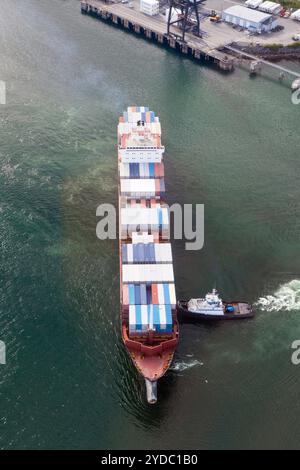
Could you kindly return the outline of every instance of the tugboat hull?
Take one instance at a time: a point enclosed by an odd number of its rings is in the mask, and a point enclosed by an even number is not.
[[[247,303],[243,302],[224,302],[225,310],[224,315],[216,314],[216,315],[209,313],[201,313],[194,311],[188,310],[188,301],[183,300],[179,300],[177,304],[178,313],[179,319],[184,320],[185,318],[194,320],[199,321],[234,320],[241,319],[250,318],[254,317],[255,313],[251,305]],[[234,312],[230,313],[226,311],[226,305],[234,306]]]

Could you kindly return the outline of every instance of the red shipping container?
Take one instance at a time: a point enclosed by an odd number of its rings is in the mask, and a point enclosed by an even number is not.
[[[128,285],[124,284],[123,287],[123,302],[122,300],[123,305],[129,305],[129,300],[128,289]]]
[[[164,164],[162,163],[157,164],[159,165],[159,169],[158,174],[159,177],[164,177]]]
[[[160,179],[156,179],[155,182],[155,191],[156,193],[160,193],[160,188],[161,190],[160,185]]]
[[[152,300],[152,304],[156,304],[160,303],[158,301],[158,293],[157,284],[152,284],[151,287]]]

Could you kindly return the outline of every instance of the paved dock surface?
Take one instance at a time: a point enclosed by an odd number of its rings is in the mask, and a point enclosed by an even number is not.
[[[210,0],[200,7],[201,29],[202,34],[201,38],[191,33],[185,33],[185,42],[181,41],[181,30],[173,24],[170,29],[172,36],[167,36],[167,25],[164,13],[165,8],[161,7],[160,14],[154,17],[146,15],[140,11],[139,0],[131,0],[129,4],[122,4],[121,0],[116,0],[110,3],[106,3],[101,0],[82,0],[81,5],[83,10],[98,17],[112,22],[143,36],[177,50],[184,54],[189,54],[195,58],[208,60],[216,64],[219,68],[229,71],[233,70],[236,61],[235,57],[230,56],[230,52],[237,53],[238,51],[231,48],[231,43],[262,44],[276,42],[280,38],[283,43],[290,43],[297,28],[293,20],[280,18],[278,22],[286,27],[282,31],[256,36],[250,36],[248,31],[235,29],[230,25],[223,22],[215,24],[210,21],[207,15],[211,7],[220,13],[234,3],[241,4],[241,2],[232,0]],[[300,76],[294,72],[264,60],[260,60],[261,64],[268,65],[292,76]],[[243,56],[253,60],[258,58],[249,54],[243,54]]]
[[[99,0],[87,0],[82,2],[87,4],[92,7],[120,17],[125,20],[138,25],[141,27],[161,35],[165,35],[167,32],[167,25],[164,16],[160,14],[160,15],[153,17],[144,14],[139,11],[139,0],[132,0],[133,8],[131,8],[126,4],[122,4],[121,2],[115,3],[105,3]],[[209,38],[200,38],[190,33],[186,33],[185,38],[185,45],[190,49],[201,51],[201,55],[207,55],[217,61],[226,61],[226,54],[217,50],[219,46],[223,45],[223,41],[213,41]],[[175,26],[171,26],[171,32],[181,37],[181,30]]]
[[[198,38],[192,34],[186,32],[186,38],[187,42],[196,47],[209,51],[219,48],[232,42],[258,42],[262,44],[271,43],[281,43],[286,45],[292,42],[292,36],[296,33],[300,32],[300,24],[290,18],[282,18],[277,16],[278,22],[284,29],[280,31],[256,36],[252,36],[246,31],[239,31],[230,25],[223,22],[217,24],[213,23],[207,18],[201,19],[201,28],[205,34],[203,38]],[[130,0],[134,8],[129,8],[128,4],[122,4],[120,0],[113,3],[107,4],[99,0],[90,0],[87,2],[97,7],[99,4],[108,11],[120,15],[130,21],[137,21],[144,27],[151,27],[161,34],[165,34],[167,30],[167,26],[163,14],[156,17],[151,17],[144,14],[139,11],[139,0]],[[244,1],[228,0],[209,0],[204,4],[199,7],[200,14],[208,14],[213,9],[220,13],[234,4],[244,5]],[[180,35],[181,30],[173,25],[172,31]]]

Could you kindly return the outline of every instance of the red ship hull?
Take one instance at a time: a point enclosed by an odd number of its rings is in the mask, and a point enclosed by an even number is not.
[[[155,381],[162,377],[168,369],[172,361],[173,357],[178,341],[178,336],[174,334],[174,338],[165,341],[153,346],[146,345],[130,339],[127,335],[126,327],[123,325],[122,334],[124,343],[136,368],[144,378],[151,381]]]

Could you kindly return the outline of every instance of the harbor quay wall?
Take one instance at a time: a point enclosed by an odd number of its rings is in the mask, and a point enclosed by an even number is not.
[[[175,33],[168,36],[166,32],[166,25],[156,24],[148,24],[148,18],[144,15],[135,12],[135,18],[130,18],[130,10],[128,7],[128,15],[125,16],[123,11],[118,9],[119,4],[111,4],[96,0],[85,0],[81,2],[81,13],[88,15],[129,31],[155,43],[162,46],[172,49],[197,61],[206,61],[213,64],[223,71],[230,72],[234,70],[234,59],[230,57],[226,54],[215,49],[211,49],[203,44],[196,44],[199,39],[195,36],[192,40],[182,41],[179,34],[177,38]]]

